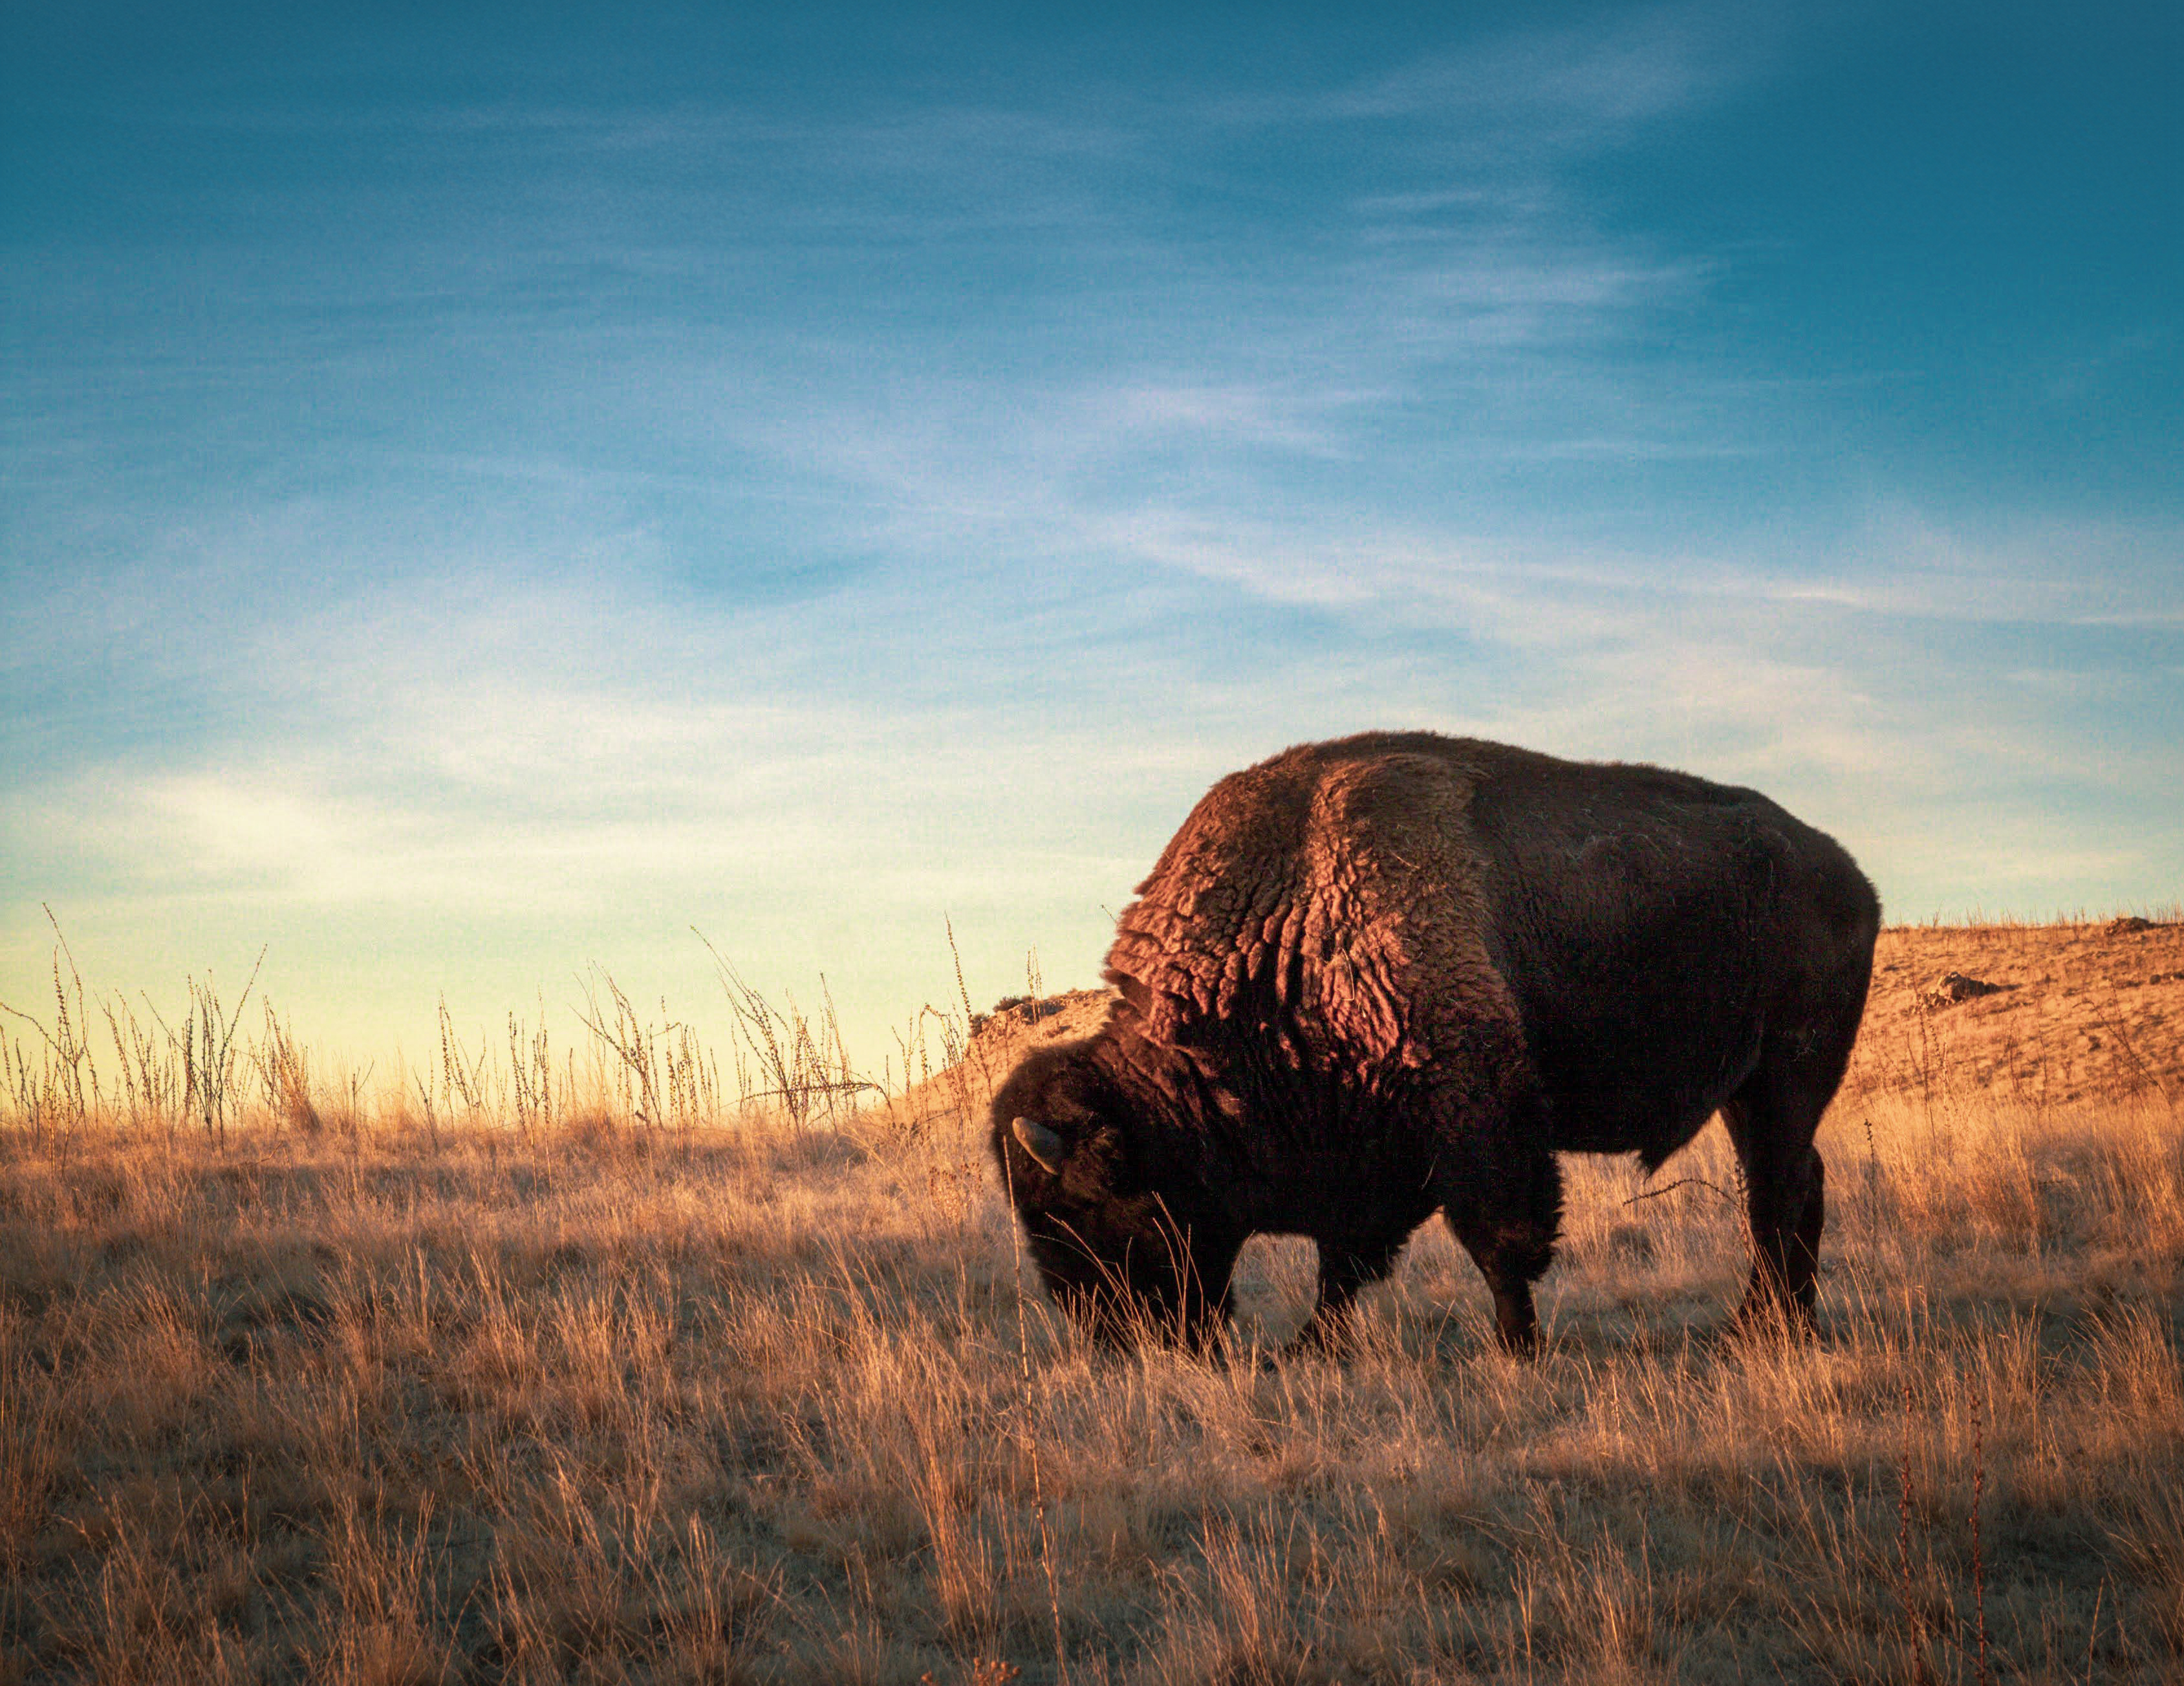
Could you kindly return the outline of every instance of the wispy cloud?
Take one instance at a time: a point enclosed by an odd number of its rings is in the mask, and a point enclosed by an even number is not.
[[[872,1036],[951,912],[974,968],[1011,980],[1028,941],[1047,943],[1056,982],[1089,977],[1112,909],[1206,782],[1287,742],[1379,725],[1431,725],[1580,754],[1662,760],[1759,784],[1851,840],[1900,909],[2018,897],[2025,910],[2184,873],[2159,794],[2184,782],[2169,717],[2184,658],[2184,530],[2155,503],[2041,502],[2001,474],[1972,498],[1858,445],[1841,420],[1928,378],[1890,361],[1754,356],[1747,340],[1783,253],[1617,188],[1625,156],[1795,75],[1800,18],[1674,7],[1485,37],[1455,33],[1320,76],[1059,71],[1039,78],[754,77],[731,99],[614,91],[479,101],[414,86],[344,103],[338,52],[311,89],[145,66],[126,99],[130,159],[188,148],[194,196],[148,170],[74,216],[131,205],[126,240],[77,228],[16,242],[0,426],[9,473],[0,676],[8,704],[0,939],[29,953],[41,895],[177,970],[190,941],[233,927],[381,964],[415,996],[565,969],[705,923],[761,977],[855,957]],[[2169,342],[2097,336],[2089,380]],[[1800,296],[1767,320],[1803,326],[1825,306]]]

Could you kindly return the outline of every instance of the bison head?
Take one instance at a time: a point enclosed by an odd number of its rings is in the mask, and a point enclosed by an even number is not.
[[[1035,1051],[999,1091],[992,1105],[992,1148],[1034,1260],[1050,1294],[1080,1327],[1100,1340],[1116,1344],[1146,1335],[1202,1345],[1216,1331],[1234,1252],[1196,1212],[1200,1205],[1152,1161],[1137,1110],[1081,1045]]]

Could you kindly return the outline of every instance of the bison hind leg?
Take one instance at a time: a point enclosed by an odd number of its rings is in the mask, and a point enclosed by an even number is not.
[[[1750,1283],[1737,1318],[1739,1325],[1769,1325],[1786,1318],[1793,1327],[1811,1327],[1817,1298],[1816,1278],[1825,1215],[1825,1165],[1813,1142],[1820,1115],[1832,1095],[1834,1082],[1801,1082],[1798,1072],[1763,1069],[1721,1110],[1744,1171],[1753,1260]]]

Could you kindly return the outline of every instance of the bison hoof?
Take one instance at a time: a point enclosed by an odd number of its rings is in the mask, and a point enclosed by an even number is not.
[[[1769,1296],[1747,1299],[1741,1304],[1725,1327],[1724,1333],[1731,1340],[1802,1342],[1817,1338],[1818,1324],[1812,1307]]]
[[[1279,1351],[1262,1345],[1256,1339],[1245,1339],[1232,1331],[1221,1338],[1182,1349],[1216,1370],[1262,1373],[1275,1369]]]

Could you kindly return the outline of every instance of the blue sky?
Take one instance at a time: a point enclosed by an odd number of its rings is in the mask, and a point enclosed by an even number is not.
[[[469,1025],[575,1001],[589,964],[703,1021],[718,1002],[696,925],[757,984],[811,1001],[823,971],[861,1054],[954,986],[943,921],[952,919],[974,998],[1011,991],[1035,945],[1050,986],[1089,982],[1128,888],[1211,780],[1291,742],[1384,724],[1477,733],[1580,756],[1660,760],[1764,789],[1852,848],[1897,917],[2167,904],[2184,890],[2184,13],[2165,7],[1561,7],[1128,10],[689,8],[103,7],[21,10],[0,69],[0,578],[3,581],[0,1000],[36,1003],[58,914],[90,981],[176,1000],[187,973],[237,981],[264,945],[266,986],[312,1039],[360,1050],[423,1043],[438,995]]]

